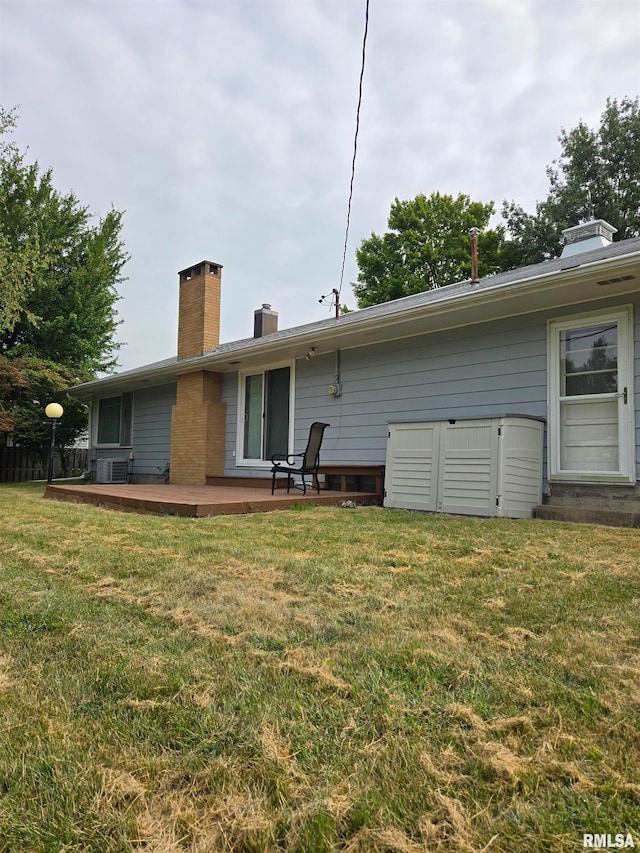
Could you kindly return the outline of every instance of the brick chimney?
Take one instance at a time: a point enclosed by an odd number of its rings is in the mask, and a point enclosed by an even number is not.
[[[170,464],[170,480],[171,484],[206,485],[208,477],[222,476],[224,472],[224,456],[226,433],[226,404],[222,400],[222,374],[205,369],[193,370],[177,376],[176,402],[172,409]],[[179,272],[178,360],[201,355],[219,346],[220,341],[221,265],[207,260]]]
[[[207,260],[179,272],[179,307],[178,330],[178,359],[201,355],[217,347],[220,341],[221,265]]]
[[[258,338],[278,331],[278,313],[272,310],[270,304],[264,303],[261,308],[254,311],[254,338]]]

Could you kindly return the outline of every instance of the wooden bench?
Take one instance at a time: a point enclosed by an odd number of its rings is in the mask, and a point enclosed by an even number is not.
[[[366,478],[372,478],[374,483],[374,492],[382,498],[384,477],[384,465],[333,464],[329,463],[319,465],[318,474],[324,476],[324,489],[330,489],[339,477],[340,491],[372,491],[362,488],[361,479]],[[348,486],[348,478],[353,478],[354,482],[353,488]]]

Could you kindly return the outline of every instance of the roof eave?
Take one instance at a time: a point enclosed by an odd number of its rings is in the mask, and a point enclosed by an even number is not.
[[[609,274],[639,265],[640,251],[581,264],[575,255],[576,264],[570,267],[537,274],[514,281],[501,282],[492,287],[491,279],[485,279],[477,285],[469,283],[461,293],[457,284],[449,295],[440,290],[437,300],[411,303],[416,298],[406,297],[386,304],[383,310],[378,306],[344,314],[339,318],[287,329],[261,338],[223,345],[210,352],[190,358],[101,378],[69,389],[71,396],[90,397],[98,389],[102,392],[122,388],[155,385],[173,381],[182,373],[204,369],[233,370],[282,357],[302,358],[310,346],[315,346],[317,352],[353,347],[419,334],[419,330],[411,330],[419,320],[428,319],[423,331],[432,332],[488,320],[488,309],[503,302],[503,310],[492,315],[493,319],[527,313],[540,307],[544,297],[556,293],[556,299],[547,299],[548,305],[571,304],[584,301],[584,290],[559,300],[558,292],[569,288],[578,281],[595,283],[605,268]],[[634,277],[635,284],[594,294],[591,299],[638,290],[639,281]],[[514,307],[514,299],[521,303]]]

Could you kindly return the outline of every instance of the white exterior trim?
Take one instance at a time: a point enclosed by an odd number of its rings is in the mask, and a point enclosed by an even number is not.
[[[120,449],[132,449],[135,420],[135,392],[126,390],[119,393],[112,393],[99,397],[94,398],[90,403],[89,422],[89,447],[97,450]],[[120,434],[122,429],[122,398],[126,393],[131,393],[131,405],[132,409],[130,435],[131,433],[131,441],[126,444],[120,442],[116,443],[98,443],[98,435],[100,411],[100,402],[104,399],[111,399],[120,398]]]
[[[265,365],[259,369],[251,368],[238,372],[238,401],[236,423],[236,467],[242,467],[271,469],[271,464],[270,460],[254,459],[243,458],[245,398],[245,380],[247,376],[264,374],[271,370],[289,367],[290,371],[289,402],[289,416],[288,453],[293,453],[294,439],[295,395],[295,361],[288,361],[284,362],[277,362]]]
[[[547,452],[549,482],[636,484],[635,452],[634,347],[633,305],[627,304],[554,319],[547,322],[547,351],[548,433]],[[560,351],[559,346],[560,332],[590,324],[596,324],[614,321],[618,326],[618,392],[609,396],[618,400],[619,471],[607,472],[565,470],[561,469],[560,422],[561,392],[560,385]],[[572,398],[578,403],[582,400],[590,402],[590,396]],[[622,388],[626,389],[626,403],[624,402]]]

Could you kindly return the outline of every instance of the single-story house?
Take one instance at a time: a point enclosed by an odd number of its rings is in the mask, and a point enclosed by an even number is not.
[[[94,467],[103,458],[127,460],[131,482],[206,485],[222,477],[269,478],[271,454],[303,451],[312,421],[328,422],[322,449],[322,462],[385,465],[390,422],[495,418],[510,413],[544,420],[544,459],[541,488],[545,493],[556,484],[634,489],[639,472],[636,385],[640,368],[640,239],[612,242],[614,229],[600,219],[567,230],[562,257],[478,280],[468,280],[310,324],[278,330],[276,313],[266,304],[255,312],[255,337],[220,344],[221,265],[207,260],[179,272],[178,355],[77,386],[68,393],[91,400],[90,453]]]

